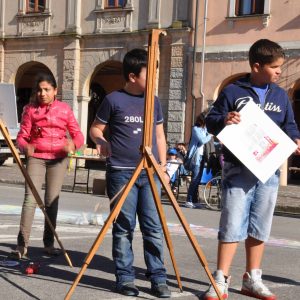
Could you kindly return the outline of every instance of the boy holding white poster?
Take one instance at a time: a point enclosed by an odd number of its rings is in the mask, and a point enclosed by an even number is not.
[[[218,237],[219,241],[218,250],[217,269],[214,274],[217,285],[224,299],[228,298],[228,288],[230,279],[229,270],[239,242],[245,239],[246,259],[246,264],[241,293],[252,297],[265,300],[275,300],[276,296],[266,287],[262,281],[261,263],[264,250],[264,244],[270,233],[274,209],[276,204],[279,181],[279,171],[277,171],[264,183],[258,180],[228,149],[224,148],[224,161],[222,191],[222,211],[220,221]],[[225,87],[214,104],[206,119],[207,129],[212,135],[218,135],[225,126],[239,123],[241,119],[239,111],[249,100],[253,100],[298,146],[295,154],[300,154],[300,134],[295,123],[292,109],[286,92],[274,83],[279,79],[285,56],[282,48],[276,43],[266,39],[261,39],[254,43],[249,50],[249,61],[251,69],[251,73],[238,81]],[[219,299],[212,286],[205,294],[204,299],[209,300]]]

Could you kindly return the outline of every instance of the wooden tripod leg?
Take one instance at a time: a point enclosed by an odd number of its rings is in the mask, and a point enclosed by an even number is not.
[[[169,186],[165,181],[163,175],[164,175],[154,157],[149,147],[145,147],[145,152],[147,157],[151,162],[161,182],[176,213],[178,218],[180,221],[193,247],[208,277],[218,296],[219,300],[223,299],[221,294],[209,269],[207,261],[205,256],[197,240],[193,234],[174,196]]]
[[[12,154],[20,169],[24,177],[24,178],[32,192],[33,195],[39,207],[42,211],[45,217],[45,219],[54,235],[59,245],[62,250],[65,257],[70,267],[72,267],[73,266],[71,261],[60,240],[45,210],[45,207],[43,202],[30,177],[21,160],[17,150],[14,145],[2,121],[0,119],[0,129],[5,140],[10,149]]]
[[[154,180],[153,173],[153,168],[146,168],[147,173],[151,188],[155,203],[160,220],[163,230],[167,246],[168,247],[173,266],[180,291],[182,291],[182,285],[174,254],[173,246],[170,234],[167,225],[166,219],[161,202],[160,197],[157,190],[156,184]]]
[[[95,254],[102,242],[107,231],[120,211],[123,205],[130,190],[135,182],[141,171],[143,166],[143,159],[142,159],[135,170],[131,178],[128,182],[121,196],[113,208],[103,226],[92,246],[86,257],[81,269],[73,283],[70,289],[65,297],[65,300],[69,300],[81,278]]]

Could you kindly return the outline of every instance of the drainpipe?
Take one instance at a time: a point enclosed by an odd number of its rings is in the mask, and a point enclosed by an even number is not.
[[[202,40],[202,44],[201,63],[201,73],[200,86],[201,104],[201,110],[203,111],[205,97],[203,85],[204,79],[204,68],[205,60],[206,42],[207,19],[208,1],[209,0],[205,0],[204,19],[203,35]]]
[[[198,37],[198,28],[199,10],[199,0],[196,0],[196,10],[194,30],[194,44],[193,51],[192,70],[192,81],[191,85],[192,101],[192,125],[194,124],[195,120],[195,115],[194,117],[195,111],[195,105],[196,97],[194,91],[195,70],[197,45]]]

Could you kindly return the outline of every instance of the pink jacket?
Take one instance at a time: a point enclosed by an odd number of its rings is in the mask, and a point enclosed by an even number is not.
[[[67,156],[67,154],[63,149],[67,141],[67,130],[75,145],[76,149],[80,148],[83,145],[84,139],[83,135],[80,130],[79,126],[71,109],[68,104],[55,99],[50,105],[41,106],[37,104],[29,104],[24,107],[20,129],[17,138],[17,145],[22,153],[28,143],[33,145],[35,149],[33,157],[45,159],[55,159]]]

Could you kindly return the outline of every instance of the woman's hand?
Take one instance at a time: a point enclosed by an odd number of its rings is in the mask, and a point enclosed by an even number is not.
[[[27,146],[26,146],[24,151],[26,156],[27,157],[31,157],[35,151],[35,146],[31,144],[27,144]]]
[[[74,154],[75,150],[75,145],[73,141],[71,140],[67,140],[65,146],[64,145],[63,150],[67,153]]]

